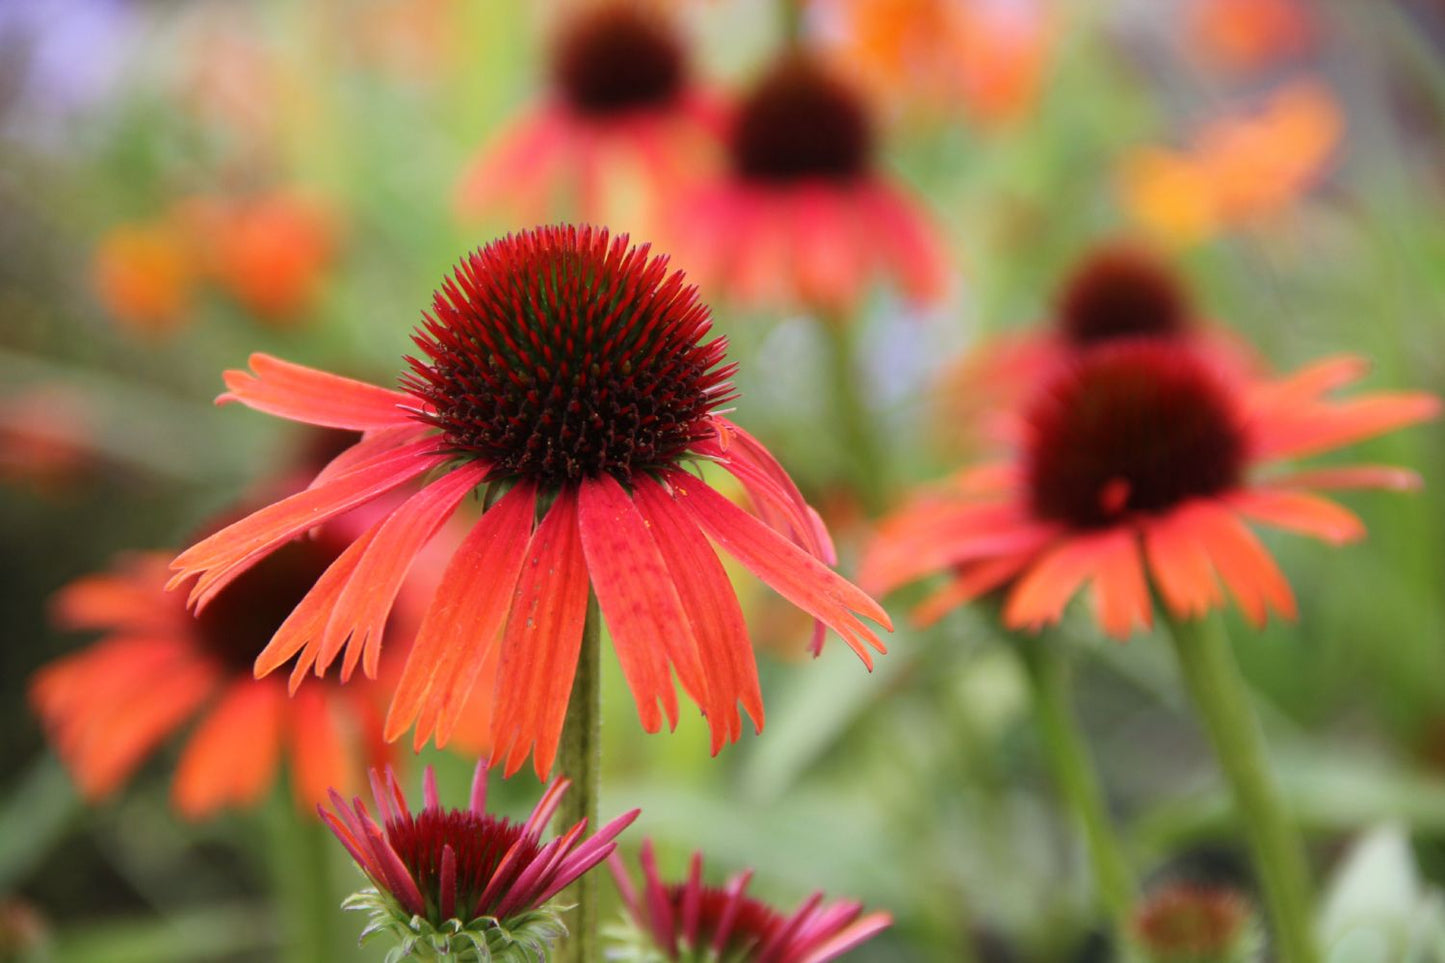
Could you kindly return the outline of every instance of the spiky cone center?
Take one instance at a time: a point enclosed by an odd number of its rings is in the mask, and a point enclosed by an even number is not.
[[[258,655],[325,571],[347,547],[348,543],[323,529],[312,536],[289,542],[265,557],[226,586],[196,616],[196,636],[202,648],[227,673],[250,678]]]
[[[1175,337],[1188,330],[1190,309],[1186,293],[1178,278],[1161,259],[1139,247],[1115,245],[1100,249],[1086,258],[1066,281],[1056,304],[1056,322],[1063,338],[1074,347],[1087,347],[1127,337]]]
[[[1147,963],[1255,963],[1259,960],[1262,941],[1254,915],[1246,899],[1233,890],[1184,884],[1167,887],[1149,896],[1135,913],[1132,929],[1135,940]]]
[[[385,959],[390,963],[406,959],[445,961],[449,963],[533,963],[551,958],[552,949],[568,934],[561,916],[566,907],[556,900],[503,920],[484,915],[465,922],[454,917],[437,924],[423,917],[411,915],[390,895],[375,888],[367,888],[349,897],[342,904],[344,909],[368,913],[368,922],[358,942],[363,945],[380,936],[388,936],[394,946]]]
[[[767,904],[747,897],[736,898],[724,889],[702,886],[692,898],[696,903],[696,924],[692,940],[684,930],[690,887],[686,884],[672,884],[663,889],[675,937],[674,953],[659,944],[653,929],[630,919],[614,927],[610,934],[616,950],[609,957],[636,963],[746,963],[777,929],[785,924],[785,917]],[[716,936],[726,926],[726,931],[720,949],[715,949]]]
[[[1212,497],[1240,484],[1247,457],[1247,440],[1240,413],[1220,377],[1183,347],[1139,339],[1105,346],[1076,359],[1053,374],[1026,406],[1025,472],[1032,510],[1038,517],[1083,529],[1110,526],[1131,513],[1162,513],[1192,498]]]
[[[767,184],[784,184],[811,179],[848,180],[867,173],[873,148],[873,134],[864,102],[851,88],[810,59],[793,56],[774,67],[741,103],[732,131],[731,150],[735,171],[744,179]]]
[[[552,69],[556,85],[571,108],[584,116],[605,118],[640,110],[665,106],[677,98],[686,79],[686,58],[682,43],[662,14],[625,1],[609,2],[578,13],[559,33],[552,54]]]
[[[401,814],[385,823],[386,838],[422,894],[426,908],[426,919],[434,928],[459,919],[464,925],[491,914],[497,907],[480,903],[505,856],[516,846],[513,858],[522,865],[531,865],[541,848],[524,830],[524,826],[499,817],[467,810],[447,810],[429,807],[414,813]],[[444,865],[449,859],[453,864],[454,881],[449,892]]]
[[[625,484],[635,472],[661,469],[678,463],[694,445],[715,435],[710,412],[733,397],[729,380],[735,367],[723,364],[725,338],[705,340],[711,329],[709,312],[679,272],[668,273],[666,258],[650,256],[648,246],[629,247],[626,236],[611,238],[605,230],[565,226],[536,229],[496,240],[469,257],[436,295],[432,313],[413,337],[422,355],[411,359],[405,387],[426,402],[417,417],[441,430],[447,448],[490,465],[492,478],[529,478],[548,490],[607,473]]]

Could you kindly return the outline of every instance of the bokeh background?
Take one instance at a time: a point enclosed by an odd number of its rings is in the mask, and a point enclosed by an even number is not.
[[[295,456],[306,440],[277,420],[212,404],[222,373],[256,350],[389,384],[435,286],[464,252],[525,223],[502,206],[463,218],[453,201],[467,163],[548,88],[549,38],[573,12],[562,0],[3,0],[0,4],[0,858],[0,958],[65,961],[295,960],[296,917],[323,918],[332,959],[382,959],[384,947],[352,948],[361,923],[333,908],[360,880],[334,845],[323,892],[300,890],[286,857],[319,841],[296,833],[289,795],[192,822],[168,805],[175,739],[107,800],[85,802],[47,745],[25,694],[34,671],[91,638],[54,628],[48,599],[125,549],[172,549]],[[1097,242],[1124,235],[1156,246],[1179,265],[1206,317],[1239,333],[1280,369],[1344,350],[1372,358],[1371,385],[1445,391],[1445,6],[1432,0],[916,0],[811,0],[802,12],[801,40],[859,83],[875,122],[878,167],[911,193],[940,233],[950,273],[946,296],[919,306],[880,282],[848,314],[858,382],[885,452],[877,468],[889,500],[967,460],[966,429],[939,413],[939,373],[992,336],[1046,318],[1061,276]],[[611,656],[607,656],[604,814],[642,806],[630,846],[651,835],[672,870],[701,847],[715,876],[751,865],[757,891],[790,907],[817,887],[894,913],[895,927],[851,957],[861,960],[1105,960],[1078,840],[1060,814],[1032,731],[1019,666],[979,614],[963,612],[922,633],[903,620],[871,676],[836,642],[816,662],[803,654],[808,626],[753,580],[740,578],[769,704],[767,729],[710,759],[701,720],[687,717],[675,735],[644,735]],[[1230,615],[1238,650],[1326,893],[1324,927],[1349,960],[1445,960],[1445,672],[1445,438],[1436,424],[1369,444],[1359,460],[1411,465],[1427,478],[1424,493],[1352,497],[1371,537],[1344,550],[1266,536],[1300,595],[1301,620],[1254,633]],[[1203,873],[1249,884],[1222,787],[1162,643],[1147,636],[1103,644],[1082,618],[1063,627],[1075,653],[1080,711],[1133,859],[1146,874]],[[708,291],[740,369],[735,419],[766,441],[833,526],[849,574],[868,530],[833,401],[825,327],[803,309],[740,304]],[[787,18],[772,0],[672,0],[699,81],[725,101],[778,56]],[[971,8],[962,35],[913,28],[925,7]],[[497,790],[502,808],[522,813],[540,789],[527,772]],[[472,760],[427,750],[451,790],[461,793]],[[616,229],[639,231],[621,199]]]

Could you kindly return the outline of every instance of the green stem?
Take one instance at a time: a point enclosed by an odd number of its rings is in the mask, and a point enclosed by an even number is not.
[[[1224,773],[1229,780],[1273,924],[1278,957],[1284,963],[1317,963],[1319,957],[1312,934],[1308,869],[1303,845],[1289,817],[1267,760],[1264,738],[1224,630],[1217,616],[1191,620],[1177,620],[1165,610],[1164,617],[1169,626],[1184,678]]]
[[[782,35],[785,45],[792,50],[796,50],[801,46],[802,38],[805,0],[778,0],[782,27]]]
[[[306,963],[333,958],[340,946],[339,925],[341,913],[330,870],[331,837],[320,821],[300,811],[289,790],[282,786],[270,808],[267,832],[274,883],[272,890],[281,920],[282,938],[281,959],[290,963]]]
[[[600,780],[600,615],[596,596],[590,594],[578,662],[560,743],[558,761],[561,772],[573,783],[558,807],[555,824],[562,832],[585,818],[591,830],[597,829]],[[597,937],[598,903],[598,873],[592,872],[584,875],[565,892],[563,899],[576,905],[569,937],[564,944],[559,959],[573,963],[591,963],[601,958]]]
[[[845,449],[845,465],[853,488],[869,517],[878,517],[887,506],[886,463],[874,421],[860,389],[863,383],[855,360],[856,334],[853,326],[846,318],[824,315],[821,320],[828,344],[829,374],[834,412],[838,420]]]
[[[1126,932],[1135,892],[1135,882],[1108,813],[1104,797],[1088,747],[1074,715],[1070,691],[1069,666],[1061,646],[1047,636],[1015,638],[1014,645],[1024,663],[1031,686],[1034,717],[1045,753],[1062,799],[1083,832],[1099,903],[1121,934]]]

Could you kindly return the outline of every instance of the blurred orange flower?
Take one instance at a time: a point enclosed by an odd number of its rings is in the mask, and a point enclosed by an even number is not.
[[[90,441],[92,428],[90,415],[82,398],[72,391],[57,385],[43,385],[24,390],[0,401],[0,481],[28,485],[41,494],[52,495],[77,480],[93,462],[94,456]]]
[[[1264,68],[1305,51],[1312,40],[1313,26],[1308,6],[1299,0],[1190,0],[1184,21],[1191,46],[1206,63],[1228,71],[1244,72]]]
[[[1199,130],[1188,150],[1178,152],[1158,147],[1137,148],[1124,157],[1119,183],[1124,206],[1140,225],[1168,242],[1183,245],[1197,243],[1227,229],[1267,220],[1290,208],[1322,175],[1343,138],[1345,120],[1341,107],[1327,86],[1310,80],[1294,82],[1274,92],[1261,111],[1248,115],[1221,118]]]
[[[817,0],[822,47],[832,62],[859,83],[859,88],[888,108],[951,108],[958,104],[977,122],[990,126],[1014,120],[1028,113],[1036,102],[1051,51],[1054,31],[1053,16],[1042,0]]]
[[[95,291],[102,305],[111,316],[131,330],[145,334],[165,334],[185,323],[195,292],[199,266],[188,237],[177,225],[163,220],[149,223],[128,223],[112,228],[100,240],[93,254],[92,278]]]
[[[333,215],[319,200],[286,190],[253,197],[218,201],[213,233],[196,239],[206,252],[207,265],[217,285],[262,322],[285,325],[296,321],[314,302],[335,250],[335,228]]]

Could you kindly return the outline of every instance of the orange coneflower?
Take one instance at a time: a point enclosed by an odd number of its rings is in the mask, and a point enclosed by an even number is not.
[[[1188,343],[1212,363],[1246,372],[1256,366],[1246,347],[1226,332],[1201,319],[1183,278],[1162,256],[1136,242],[1118,241],[1101,245],[1080,258],[1058,288],[1046,325],[1018,334],[1005,335],[985,344],[943,370],[938,391],[946,446],[955,450],[972,448],[979,439],[1006,439],[1018,430],[1016,404],[1031,389],[1080,352],[1125,339],[1155,338]],[[960,428],[977,424],[977,434]]]
[[[692,203],[681,205],[677,229],[682,259],[708,285],[746,303],[793,303],[833,311],[850,308],[873,281],[883,276],[896,282],[910,299],[921,302],[938,299],[946,284],[942,244],[920,210],[874,166],[874,134],[864,103],[850,86],[816,61],[792,55],[773,67],[736,108],[730,135],[731,172],[719,182],[704,187]]]
[[[719,124],[716,104],[690,81],[685,45],[672,22],[656,8],[631,0],[606,0],[572,12],[554,40],[548,95],[520,116],[470,163],[459,184],[456,203],[461,215],[473,220],[498,210],[514,214],[526,222],[545,220],[557,213],[559,203],[582,220],[598,222],[621,218],[647,223],[657,220],[661,205],[673,203],[682,184],[696,177],[715,149]],[[640,209],[619,210],[619,200],[641,193]]]
[[[973,121],[986,125],[1003,124],[1023,116],[1037,100],[1054,33],[1053,17],[1043,0],[817,0],[820,43],[832,62],[857,80],[861,89],[890,108],[964,109]]]
[[[199,617],[193,617],[175,595],[165,590],[169,555],[142,553],[122,558],[111,572],[75,581],[56,597],[56,620],[65,628],[104,632],[98,644],[42,668],[31,682],[30,697],[58,752],[87,798],[100,799],[115,791],[160,743],[195,717],[200,720],[179,760],[172,798],[180,813],[199,819],[223,807],[255,804],[274,782],[282,752],[289,754],[298,801],[319,802],[331,785],[355,785],[364,763],[384,763],[390,756],[381,735],[383,696],[376,685],[308,687],[289,700],[283,679],[256,680],[251,671],[255,657],[290,610],[347,544],[327,529],[316,537],[291,543],[228,585]]]
[[[184,324],[191,309],[199,277],[199,264],[189,238],[180,225],[166,220],[122,224],[108,230],[98,243],[93,255],[92,274],[94,289],[103,308],[117,321],[134,331],[149,335],[166,334]]]
[[[624,813],[584,840],[585,820],[546,843],[541,836],[570,785],[565,778],[550,785],[525,823],[514,823],[486,812],[487,762],[477,763],[467,809],[443,809],[431,766],[424,771],[424,807],[413,814],[390,769],[384,779],[373,769],[371,785],[380,823],[357,798],[348,806],[339,792],[330,793],[334,813],[317,807],[324,821],[375,886],[347,900],[346,908],[368,911],[371,919],[362,939],[377,931],[391,931],[404,947],[419,942],[445,957],[457,950],[478,952],[483,960],[546,959],[551,946],[567,932],[560,918],[563,907],[551,902],[560,892],[615,852],[617,836],[636,819],[639,809]]]
[[[646,730],[676,723],[678,706],[670,669],[709,719],[714,751],[740,734],[739,700],[759,728],[764,718],[756,672],[740,608],[708,537],[802,609],[839,633],[866,663],[880,641],[855,613],[889,624],[876,602],[828,569],[832,548],[821,522],[768,451],[715,409],[733,397],[723,338],[709,339],[709,311],[665,260],[595,228],[550,227],[505,237],[470,255],[434,299],[432,314],[413,336],[419,351],[399,391],[384,389],[256,354],[251,372],[229,372],[223,398],[292,420],[366,432],[365,439],[336,458],[308,490],[271,506],[190,548],[176,560],[173,585],[198,576],[190,599],[201,607],[260,558],[325,520],[430,474],[432,481],[354,543],[295,610],[256,665],[263,675],[301,652],[300,665],[323,671],[347,644],[349,662],[375,666],[383,620],[415,554],[470,493],[488,484],[488,509],[457,550],[424,619],[388,717],[388,738],[417,722],[418,745],[434,732],[443,743],[480,670],[496,666],[493,742],[510,775],[533,752],[539,775],[551,770],[575,672],[590,588],[596,595]],[[712,463],[737,477],[753,500],[758,517],[738,508],[683,465]]]
[[[724,960],[734,963],[825,963],[857,947],[891,925],[891,915],[881,912],[863,915],[861,903],[846,900],[824,905],[821,891],[813,894],[790,916],[746,894],[753,872],[740,872],[719,889],[703,883],[702,853],[694,853],[686,881],[666,885],[659,874],[651,842],[644,841],[639,857],[644,879],[641,893],[634,887],[622,859],[613,853],[608,862],[634,929],[625,934],[624,958],[673,961]]]
[[[1110,344],[1078,356],[1048,377],[1023,407],[1024,432],[1018,450],[1008,458],[963,472],[942,490],[919,498],[885,523],[865,564],[864,582],[882,591],[934,572],[952,572],[951,582],[920,609],[920,618],[933,619],[951,607],[995,590],[1004,591],[1003,620],[1009,628],[1036,630],[1059,619],[1067,602],[1086,583],[1091,583],[1101,625],[1121,639],[1152,620],[1151,583],[1170,612],[1190,619],[1222,604],[1221,580],[1253,623],[1262,624],[1271,610],[1292,618],[1296,607],[1290,586],[1244,521],[1256,521],[1339,544],[1362,536],[1365,530],[1356,515],[1309,489],[1367,487],[1410,488],[1418,481],[1409,471],[1374,466],[1271,474],[1264,470],[1276,462],[1327,451],[1435,416],[1438,399],[1421,393],[1380,393],[1341,401],[1328,395],[1362,376],[1366,364],[1353,357],[1329,359],[1279,381],[1232,376],[1179,343],[1141,339]]]
[[[1164,239],[1181,245],[1204,241],[1223,230],[1265,221],[1289,209],[1324,173],[1344,134],[1344,114],[1330,90],[1319,82],[1304,80],[1290,83],[1272,94],[1261,110],[1245,115],[1220,118],[1200,130],[1186,151],[1155,147],[1137,148],[1125,157],[1119,182],[1124,205],[1139,224]]]

